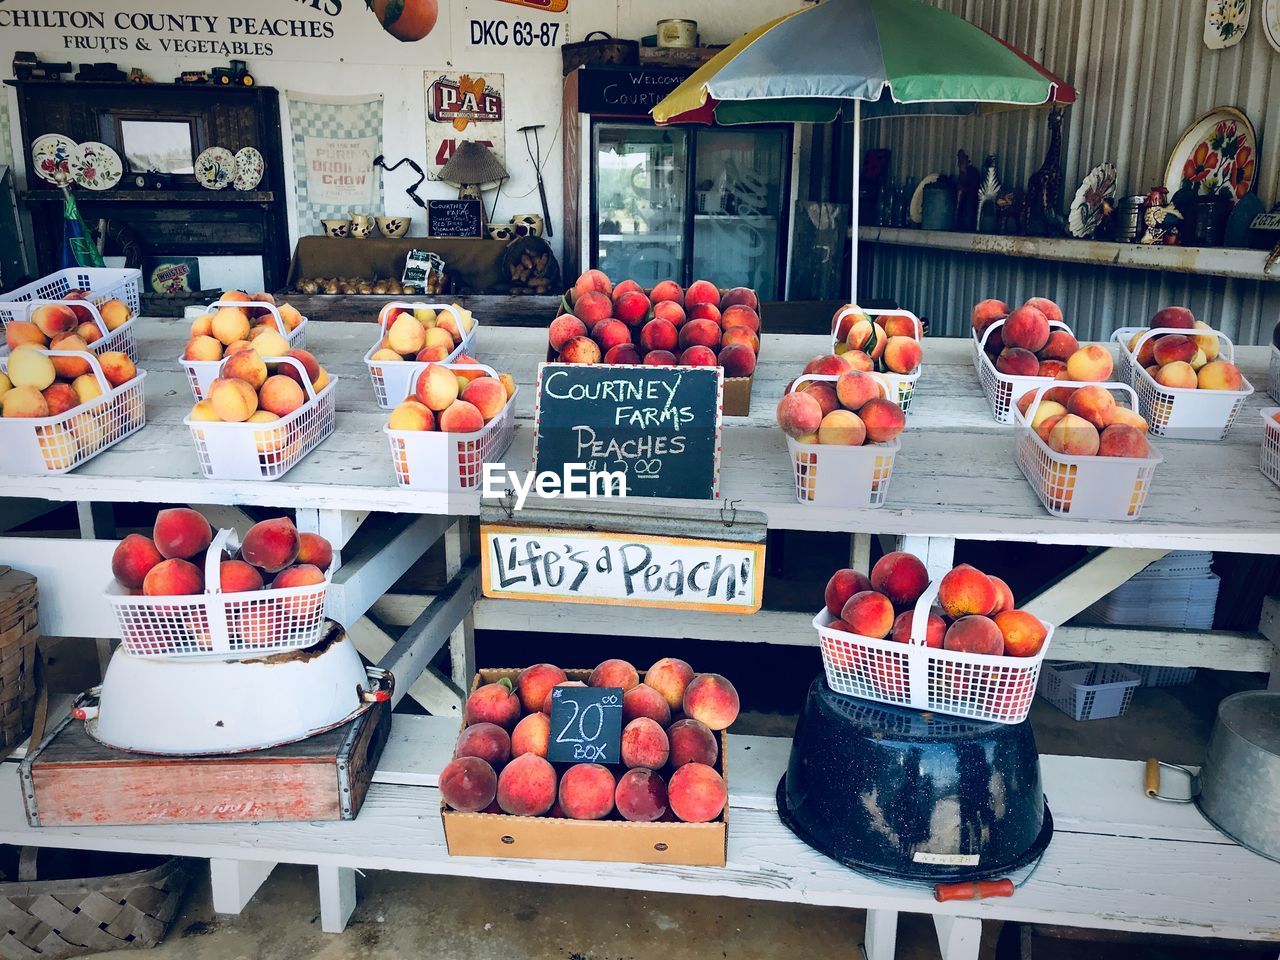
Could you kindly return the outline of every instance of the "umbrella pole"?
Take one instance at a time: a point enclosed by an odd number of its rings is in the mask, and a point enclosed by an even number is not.
[[[857,296],[859,254],[859,238],[858,234],[860,181],[860,128],[861,100],[854,99],[853,108],[851,163],[852,167],[851,188],[850,223],[851,271],[849,303],[858,304]]]

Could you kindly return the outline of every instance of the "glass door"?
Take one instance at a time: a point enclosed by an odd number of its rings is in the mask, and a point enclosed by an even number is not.
[[[686,263],[687,134],[683,130],[634,125],[602,123],[595,125],[593,134],[594,178],[592,224],[595,265],[616,280],[630,278],[647,288],[666,278],[684,282]]]

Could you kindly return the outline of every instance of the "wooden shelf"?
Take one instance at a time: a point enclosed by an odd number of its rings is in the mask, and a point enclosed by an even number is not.
[[[227,190],[215,191],[201,188],[190,190],[112,190],[100,192],[77,190],[75,194],[78,205],[105,201],[116,202],[144,202],[169,204],[198,203],[220,203],[225,204],[248,203],[272,203],[277,199],[273,191],[243,191]],[[21,195],[21,199],[34,202],[63,202],[63,193],[59,190],[28,190]]]
[[[1268,274],[1263,269],[1267,255],[1266,250],[1207,247],[1153,246],[1057,237],[1024,237],[871,226],[861,226],[858,232],[861,241],[964,252],[1127,268],[1266,281],[1280,281],[1280,269]]]
[[[264,91],[275,92],[275,88],[256,85],[249,87],[209,83],[203,84],[181,84],[170,82],[137,83],[130,81],[83,81],[71,79],[75,71],[60,80],[43,80],[39,79],[21,80],[13,78],[4,80],[5,85],[16,87],[50,87],[71,85],[79,89],[118,89],[123,88],[147,90],[176,90],[216,93],[222,95],[230,93]]]

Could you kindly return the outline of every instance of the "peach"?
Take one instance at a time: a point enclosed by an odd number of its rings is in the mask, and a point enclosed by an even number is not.
[[[1194,315],[1188,308],[1179,306],[1161,308],[1152,318],[1150,325],[1153,328],[1194,329],[1196,321]]]
[[[1063,386],[1049,388],[1044,394],[1044,400],[1050,402],[1058,403],[1065,408],[1069,402],[1076,388]]]
[[[613,346],[604,354],[602,362],[608,365],[640,365],[640,354],[632,343],[624,343]]]
[[[821,421],[818,430],[818,443],[828,445],[860,446],[864,443],[867,431],[861,419],[852,411],[841,409],[826,414]]]
[[[1113,359],[1107,349],[1098,344],[1089,344],[1074,352],[1067,360],[1067,373],[1070,380],[1082,382],[1104,382],[1111,379],[1113,367]]]
[[[841,407],[835,387],[830,382],[816,381],[806,381],[795,389],[806,393],[818,401],[824,417],[829,413]]]
[[[669,758],[670,746],[663,724],[646,715],[627,720],[622,733],[620,752],[622,763],[629,768],[642,767],[657,770],[665,766]]]
[[[1221,347],[1221,339],[1212,333],[1195,335],[1194,339],[1199,349],[1204,355],[1207,363],[1218,358]],[[1212,331],[1212,327],[1204,322],[1198,320],[1194,322],[1193,328],[1199,330]]]
[[[894,314],[882,314],[879,319],[885,331],[887,337],[891,340],[896,337],[905,337],[914,340],[918,339],[916,322],[912,317],[906,314]]]
[[[1163,386],[1171,388],[1193,389],[1197,387],[1199,382],[1197,373],[1189,363],[1180,361],[1160,366],[1154,377],[1157,382]]]
[[[1200,389],[1238,391],[1243,388],[1243,377],[1239,369],[1232,363],[1222,360],[1215,360],[1203,366],[1199,371],[1197,377],[1197,384]]]
[[[552,691],[548,691],[541,707],[541,712],[549,716],[551,712],[553,687]],[[571,681],[566,681],[556,685],[558,687],[585,687],[586,683],[576,680]]]
[[[622,716],[624,725],[637,718],[649,718],[663,727],[667,726],[671,719],[671,708],[662,693],[642,682],[624,692],[622,703]]]
[[[954,619],[969,615],[987,615],[996,607],[999,600],[997,590],[991,579],[979,570],[968,564],[960,564],[947,573],[939,583],[938,602],[945,614]]]
[[[1047,444],[1049,435],[1054,427],[1062,418],[1065,414],[1052,414],[1041,421],[1033,428],[1038,437]]]
[[[937,614],[930,611],[926,618],[925,645],[932,648],[941,648],[947,627],[946,622]],[[914,610],[905,610],[895,618],[889,638],[896,642],[905,643],[910,642],[913,619],[915,614]]]
[[[199,568],[187,560],[173,558],[164,560],[152,567],[146,574],[143,581],[142,590],[144,596],[186,596],[204,593],[203,577]]]
[[[253,386],[244,380],[233,378],[217,378],[210,387],[207,396],[220,420],[227,422],[245,422],[258,408],[258,395]]]
[[[1011,609],[998,613],[994,618],[994,623],[1003,637],[1003,655],[1025,657],[1029,657],[1038,654],[1047,637],[1047,631],[1039,618],[1024,610]]]
[[[673,352],[662,350],[654,350],[645,354],[641,362],[644,365],[661,366],[674,366],[678,364],[678,359]]]
[[[1014,347],[1024,349],[1034,353],[1042,349],[1048,341],[1050,330],[1047,316],[1039,309],[1028,302],[1010,313],[1002,328],[1003,342],[1006,348]]]
[[[241,340],[246,340],[250,338],[250,323],[244,310],[238,307],[222,307],[212,314],[210,321],[210,334],[216,339],[225,345]]]
[[[859,414],[865,426],[868,442],[881,443],[890,441],[899,435],[905,427],[905,415],[898,405],[886,399],[871,399],[860,408]]]
[[[11,351],[15,350],[24,345],[43,347],[47,345],[48,339],[35,324],[27,321],[13,321],[6,326],[5,333],[5,342]]]
[[[634,279],[626,279],[613,286],[610,296],[616,302],[625,294],[631,292],[645,293],[643,289]]]
[[[516,384],[512,375],[508,373],[501,373],[499,376],[499,381],[502,385],[508,399],[514,396],[516,389]]]
[[[1100,430],[1111,422],[1116,405],[1115,400],[1110,391],[1103,387],[1095,385],[1090,385],[1074,390],[1070,399],[1066,406],[1068,412],[1084,419]]]
[[[1036,375],[1054,379],[1066,379],[1066,365],[1065,361],[1056,359],[1049,359],[1047,360],[1041,360]]]
[[[739,343],[749,348],[754,354],[758,354],[760,346],[758,334],[745,325],[732,325],[725,327],[721,339],[721,348]]]
[[[802,372],[807,375],[809,374],[827,376],[839,376],[853,369],[843,356],[834,354],[816,357],[807,363]]]
[[[255,389],[262,388],[268,377],[268,371],[264,359],[253,350],[241,351],[227,359],[221,368],[221,376],[243,380]]]
[[[58,377],[69,381],[91,372],[90,364],[86,358],[72,357],[50,357],[51,361]],[[50,342],[50,350],[70,351],[88,353],[88,344],[75,333],[59,335]]]
[[[78,395],[74,389],[69,383],[61,382],[55,382],[41,392],[46,402],[50,416],[55,416],[77,407],[80,403]]]
[[[151,538],[135,533],[128,535],[118,544],[113,553],[111,563],[112,574],[123,586],[135,590],[141,588],[147,573],[165,559]]]
[[[749,345],[741,343],[732,343],[721,348],[718,358],[719,365],[723,367],[727,378],[736,377],[749,377],[754,373],[756,365],[756,355]]]
[[[473,756],[465,756],[452,760],[439,774],[438,784],[442,799],[450,808],[462,812],[475,813],[484,811],[493,801],[498,789],[498,778],[492,766],[483,759]]]
[[[153,530],[153,538],[157,551],[166,559],[189,559],[206,550],[212,541],[212,530],[207,518],[191,508],[179,507],[161,510],[157,515]]]
[[[639,676],[634,666],[622,659],[612,658],[601,662],[591,673],[587,682],[588,686],[597,687],[616,687],[627,691],[639,684]]]
[[[77,321],[82,324],[93,320],[93,315],[90,309],[85,305],[67,304],[77,317]],[[92,295],[90,290],[72,289],[62,296],[63,301],[81,301],[88,300]]]
[[[470,694],[464,705],[464,722],[468,724],[485,722],[494,723],[504,728],[512,728],[520,716],[521,708],[520,701],[510,681],[505,679],[482,685]]]
[[[241,558],[268,573],[275,574],[296,563],[300,547],[299,534],[292,520],[282,517],[258,522],[249,528],[242,541]]]
[[[1147,330],[1145,328],[1140,330],[1131,337],[1127,343],[1127,348],[1131,353],[1135,353],[1135,359],[1139,366],[1145,367],[1154,365],[1154,346],[1157,338],[1142,339]],[[1138,341],[1142,341],[1140,347]]]
[[[620,296],[615,296],[613,303],[614,314],[617,319],[630,327],[636,327],[642,324],[649,316],[651,305],[647,296],[639,290],[626,291]]]
[[[722,309],[740,305],[750,309],[754,312],[759,310],[760,302],[756,291],[747,287],[739,286],[723,291],[719,304]]]
[[[0,372],[0,399],[13,387],[12,383],[4,372]]]
[[[579,763],[566,770],[560,779],[558,799],[560,807],[566,817],[577,820],[600,820],[612,813],[616,783],[612,772],[604,765],[592,763]]]
[[[624,820],[635,822],[653,822],[658,820],[667,812],[668,798],[666,785],[661,776],[653,770],[642,767],[627,770],[618,780],[614,798],[615,807]]]
[[[52,338],[60,334],[74,331],[80,322],[75,313],[70,307],[62,304],[44,304],[31,312],[31,321],[46,338]]]
[[[576,364],[593,364],[601,362],[602,353],[598,345],[590,337],[584,336],[571,338],[564,346],[559,356],[560,362]]]
[[[605,319],[594,325],[590,334],[591,338],[596,341],[602,353],[607,351],[618,345],[632,343],[631,329],[621,320],[613,319]]]
[[[552,321],[549,330],[549,341],[552,349],[558,352],[562,349],[563,345],[575,337],[586,336],[588,331],[586,326],[582,321],[572,314],[563,314]]]
[[[485,423],[497,417],[503,410],[507,402],[507,394],[501,382],[491,377],[482,377],[471,381],[461,393],[461,399],[473,405],[480,413]]]
[[[416,400],[407,399],[393,409],[388,422],[388,427],[393,430],[405,430],[430,431],[435,429],[435,415],[428,407]]]
[[[653,318],[666,320],[679,329],[687,320],[687,315],[682,305],[674,301],[661,301],[654,303],[652,310]]]
[[[873,567],[870,576],[871,587],[888,598],[897,607],[912,606],[928,587],[930,578],[925,565],[913,554],[896,551],[884,554]]]
[[[1067,414],[1059,419],[1050,430],[1045,442],[1055,452],[1069,456],[1092,456],[1097,453],[1100,439],[1098,430],[1091,422],[1073,414]]]
[[[539,663],[521,670],[515,681],[515,687],[523,708],[527,712],[538,711],[553,687],[566,681],[567,677],[562,669],[549,663]]]
[[[998,656],[1004,653],[1004,641],[1001,630],[991,618],[983,615],[967,615],[958,619],[948,628],[944,637],[943,648],[951,651],[984,654]]]
[[[445,346],[437,345],[435,346],[425,347],[413,357],[416,362],[432,363],[443,362],[447,360],[451,350]]]
[[[922,350],[919,342],[912,337],[900,336],[890,336],[887,340],[884,353],[884,363],[890,371],[903,374],[911,373],[920,365],[922,358]]]
[[[882,639],[888,636],[892,629],[895,616],[892,602],[884,595],[872,589],[855,594],[848,600],[842,609],[840,619],[844,621],[853,633],[876,639]]]
[[[682,706],[685,690],[695,674],[691,667],[686,661],[676,658],[662,658],[654,663],[645,673],[644,684],[658,692],[666,702],[670,710],[679,710]]]
[[[1113,412],[1112,425],[1123,424],[1133,427],[1143,433],[1148,432],[1149,426],[1145,418],[1133,410],[1126,407],[1117,406]]]
[[[50,415],[48,404],[41,391],[31,386],[15,386],[6,392],[0,402],[0,414],[7,418],[42,418]]]
[[[671,809],[679,820],[685,822],[707,822],[717,819],[721,814],[727,802],[727,789],[724,781],[711,765],[692,762],[682,765],[672,774],[668,783],[668,801]]]
[[[424,327],[409,313],[400,313],[387,330],[386,341],[389,348],[402,355],[415,354],[426,345]]]
[[[286,303],[281,303],[278,308],[281,318],[284,322],[287,330],[291,332],[297,328],[302,323],[304,318],[298,310],[290,304]]]
[[[719,744],[715,733],[705,724],[695,718],[685,718],[674,723],[667,731],[670,748],[669,762],[673,768],[682,766],[688,763],[700,763],[712,766],[716,763],[719,753]]]
[[[118,387],[136,378],[137,370],[133,361],[124,352],[106,352],[98,356],[99,364],[102,368],[105,378],[112,387]]]
[[[14,387],[33,387],[40,392],[53,383],[57,375],[52,359],[35,347],[23,346],[12,352],[9,358],[7,373],[9,379]]]
[[[440,330],[449,335],[451,347],[460,343],[464,335],[457,320],[451,313],[441,311],[439,315],[434,329]],[[438,342],[443,346],[443,337],[438,334],[431,334],[431,328],[425,328],[424,336],[427,344]]]
[[[613,292],[613,286],[611,280],[603,271],[596,269],[588,269],[576,279],[573,289],[578,298],[590,292],[597,292],[607,297]]]
[[[182,359],[190,361],[216,361],[222,358],[223,354],[222,343],[210,336],[197,336],[187,342]]]
[[[273,330],[265,328],[256,328],[254,333],[250,338],[251,348],[265,359],[286,356],[291,348],[287,340],[280,334]]]
[[[697,303],[686,307],[689,321],[698,320],[707,320],[715,323],[718,328],[722,325],[722,314],[717,304],[705,303]]]
[[[755,309],[745,305],[731,305],[723,310],[719,321],[722,328],[727,329],[737,326],[741,326],[758,336],[761,328],[761,322],[758,314]]]
[[[721,298],[721,293],[714,283],[706,280],[696,280],[685,290],[684,303],[686,309],[698,304],[703,303],[719,306]]]
[[[883,397],[884,391],[880,381],[868,373],[860,371],[849,371],[840,375],[835,386],[836,394],[840,404],[848,410],[858,412],[868,401]]]
[[[297,564],[287,568],[279,573],[272,582],[272,589],[285,589],[318,585],[325,582],[324,572],[317,567],[307,564]]]
[[[574,315],[589,327],[602,320],[612,317],[613,311],[613,305],[608,296],[598,292],[590,291],[579,296],[574,305]]]
[[[867,353],[873,360],[878,358],[883,354],[887,340],[884,330],[879,324],[867,319],[862,319],[854,323],[845,341],[852,350],[861,350]]]
[[[1038,376],[1040,362],[1033,352],[1026,349],[1014,346],[1006,346],[997,357],[995,365],[998,372],[1011,376]]]
[[[727,729],[737,718],[740,707],[739,695],[733,685],[723,676],[713,673],[697,674],[686,688],[682,708],[686,716],[701,722],[714,731]]]
[[[1098,456],[1145,458],[1150,455],[1149,444],[1143,432],[1128,424],[1114,423],[1104,429],[1099,437]]]
[[[521,719],[516,725],[510,737],[510,750],[512,756],[531,754],[546,758],[549,748],[551,726],[549,715],[541,712],[532,712]]]
[[[817,432],[823,419],[822,408],[814,397],[808,391],[787,393],[783,396],[778,405],[776,412],[776,418],[780,427],[787,436],[796,438]]]
[[[682,306],[685,302],[685,293],[679,284],[673,280],[664,280],[655,285],[649,292],[650,299],[655,305],[660,302],[671,302]]]
[[[477,757],[496,767],[503,765],[514,755],[514,747],[512,735],[501,726],[488,722],[481,722],[464,727],[459,735],[452,758]]]
[[[263,579],[258,570],[251,565],[241,560],[225,560],[220,563],[219,572],[220,589],[224,593],[241,593],[261,590],[264,584]]]
[[[872,585],[867,575],[857,570],[846,568],[836,571],[830,578],[824,590],[824,604],[829,613],[834,617],[839,618],[847,602],[853,595],[872,590]]]
[[[290,349],[283,355],[298,361],[303,366],[303,372],[299,372],[296,367],[291,364],[277,364],[275,368],[279,374],[290,377],[301,385],[303,375],[314,386],[320,375],[322,369],[317,359],[308,351],[301,349]]]
[[[1006,610],[1011,610],[1016,606],[1012,591],[1007,582],[997,576],[987,575],[996,589],[997,602],[988,615],[993,617],[997,614]]]
[[[192,339],[204,336],[212,336],[212,314],[206,313],[196,318],[192,323],[190,330],[190,336]]]
[[[85,375],[75,379],[72,384],[82,404],[102,395],[102,387],[95,375]]]
[[[440,412],[448,408],[458,398],[458,384],[456,376],[446,366],[430,365],[419,374],[415,387],[414,395],[417,400],[432,411]]]
[[[679,333],[675,324],[666,319],[656,318],[646,323],[641,329],[639,339],[640,346],[646,351],[661,350],[673,351],[679,346]]]
[[[1026,302],[1026,306],[1034,307],[1044,314],[1047,320],[1051,322],[1060,322],[1064,319],[1061,309],[1054,301],[1041,297],[1032,297]]]
[[[705,319],[691,319],[679,329],[678,338],[678,344],[681,349],[686,349],[692,346],[703,346],[713,350],[720,345],[721,329],[713,320]]]
[[[1050,333],[1045,344],[1038,353],[1043,360],[1053,360],[1065,362],[1079,347],[1078,341],[1073,334],[1066,330],[1060,329],[1054,329]]]
[[[333,548],[328,540],[318,534],[303,531],[299,536],[299,549],[296,559],[297,564],[314,566],[322,571],[327,571],[333,562]]]
[[[1030,424],[1033,429],[1037,429],[1048,419],[1065,415],[1069,411],[1063,405],[1054,401],[1042,400],[1030,418]]]
[[[1005,302],[995,299],[986,299],[976,304],[971,311],[971,326],[980,338],[986,328],[997,320],[1005,318],[1009,315],[1009,307]]]
[[[1198,348],[1196,341],[1189,336],[1172,334],[1161,337],[1155,341],[1153,356],[1155,363],[1161,366],[1170,363],[1179,361],[1190,362],[1195,355]]]
[[[474,433],[484,427],[485,420],[479,409],[469,402],[464,400],[456,400],[439,415],[439,428],[441,432],[456,434],[465,434]]]

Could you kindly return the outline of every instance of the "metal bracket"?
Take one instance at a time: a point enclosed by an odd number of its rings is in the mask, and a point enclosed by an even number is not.
[[[741,500],[729,500],[721,503],[720,516],[721,520],[725,527],[732,528],[736,522],[737,512],[736,504]],[[728,517],[726,517],[726,509],[730,512]]]
[[[507,488],[504,492],[503,496],[499,499],[499,503],[508,519],[514,519],[514,510],[515,498],[513,489]]]

